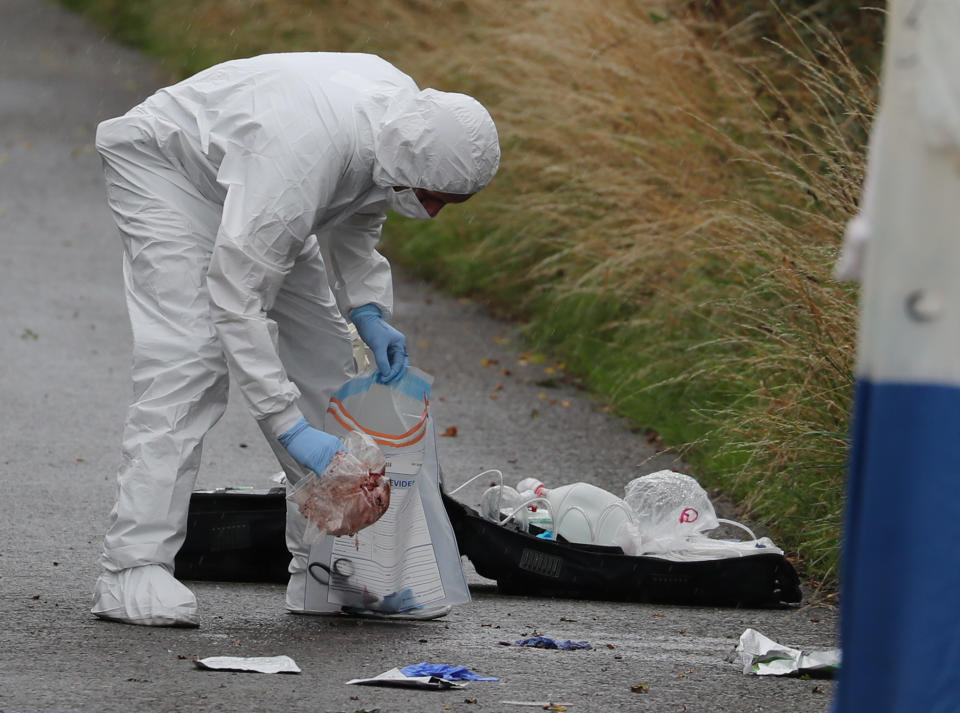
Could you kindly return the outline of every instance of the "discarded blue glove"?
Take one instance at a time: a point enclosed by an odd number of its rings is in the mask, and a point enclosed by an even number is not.
[[[296,424],[278,437],[279,441],[299,464],[314,471],[318,477],[322,475],[335,453],[345,449],[343,443],[333,435],[314,428],[302,417]]]
[[[375,304],[368,304],[352,310],[350,317],[363,341],[373,352],[378,371],[378,383],[389,384],[401,378],[409,364],[405,336],[389,324],[383,319],[381,310]]]
[[[452,681],[499,681],[499,678],[483,676],[475,673],[462,666],[457,666],[441,664],[433,664],[426,662],[405,667],[399,670],[406,676],[432,676]]]
[[[516,641],[512,645],[546,649],[561,649],[565,650],[586,649],[592,649],[592,646],[587,642],[576,642],[569,640],[561,641],[557,641],[550,638],[541,636],[542,637],[533,637]],[[500,642],[501,645],[511,645],[509,642]]]
[[[412,589],[408,587],[383,596],[380,602],[377,603],[377,610],[381,611],[392,612],[410,611],[417,609],[422,609],[423,607],[417,603],[416,597]]]

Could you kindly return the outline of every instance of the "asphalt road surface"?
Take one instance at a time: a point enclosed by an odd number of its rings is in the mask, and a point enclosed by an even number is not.
[[[835,612],[810,605],[786,610],[720,609],[507,596],[467,568],[474,600],[435,622],[407,623],[292,616],[284,612],[282,585],[190,583],[199,598],[202,626],[193,630],[135,627],[99,621],[88,612],[101,540],[112,501],[122,419],[128,396],[129,330],[122,301],[119,242],[105,205],[99,162],[91,144],[97,122],[124,112],[170,78],[157,63],[113,43],[81,18],[43,0],[2,0],[0,15],[0,433],[0,712],[15,711],[465,711],[534,711],[504,701],[562,701],[569,711],[768,711],[803,713],[828,709],[832,682],[746,676],[724,658],[745,628],[752,627],[785,644],[814,650],[835,645]],[[501,468],[510,482],[532,474],[554,484],[585,480],[618,492],[630,478],[677,464],[542,364],[524,358],[516,329],[490,319],[479,305],[449,299],[398,274],[397,324],[407,333],[414,362],[436,376],[433,411],[440,433],[456,426],[457,436],[440,439],[440,459],[450,486],[484,469]],[[278,467],[243,406],[234,401],[206,443],[200,486],[267,485]],[[471,684],[463,691],[435,692],[345,686],[344,681],[423,661],[462,665],[502,681]],[[214,655],[269,656],[289,654],[304,671],[295,676],[200,671],[192,659]],[[592,651],[549,651],[497,645],[535,632],[555,638],[590,641]],[[464,496],[475,504],[479,486]]]

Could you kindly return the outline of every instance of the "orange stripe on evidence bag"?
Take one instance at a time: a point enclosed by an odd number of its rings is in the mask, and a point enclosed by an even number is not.
[[[327,411],[334,414],[334,403],[342,411],[344,416],[352,422],[354,426],[348,426],[338,419],[337,419],[343,426],[349,430],[359,430],[374,437],[397,440],[408,437],[415,433],[426,422],[427,414],[428,400],[424,396],[424,410],[417,424],[416,424],[406,432],[401,434],[389,434],[377,432],[364,427],[352,416],[339,399],[335,398],[331,398],[331,405]]]
[[[327,410],[341,426],[348,430],[355,430],[359,429],[364,431],[373,437],[373,439],[377,444],[397,448],[404,448],[415,444],[425,437],[426,429],[424,428],[416,437],[406,442],[397,442],[393,440],[388,440],[376,437],[373,432],[368,431],[359,426],[354,426],[344,421],[336,410],[332,406]]]

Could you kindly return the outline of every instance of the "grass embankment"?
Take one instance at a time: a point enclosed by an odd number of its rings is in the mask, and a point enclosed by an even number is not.
[[[502,171],[488,190],[428,225],[392,220],[386,248],[392,257],[458,293],[478,296],[527,326],[528,338],[640,426],[653,429],[691,461],[701,483],[724,490],[804,562],[808,575],[829,585],[835,582],[854,348],[855,294],[829,277],[844,223],[855,209],[874,85],[822,32],[772,14],[765,19],[794,47],[790,52],[756,38],[747,21],[725,31],[713,21],[655,2],[628,0],[521,2],[414,0],[369,0],[334,4],[299,0],[63,0],[85,10],[118,35],[163,58],[178,76],[224,59],[270,51],[321,49],[378,52],[425,85],[473,94],[490,108],[502,135]]]

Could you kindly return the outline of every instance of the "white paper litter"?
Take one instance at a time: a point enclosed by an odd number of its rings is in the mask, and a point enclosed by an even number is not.
[[[292,658],[283,655],[271,657],[233,657],[223,656],[198,659],[195,662],[198,668],[210,670],[267,673],[287,673],[300,674],[301,670]]]
[[[841,660],[841,649],[833,649],[805,653],[801,650],[782,645],[772,640],[753,629],[747,629],[741,636],[737,647],[727,659],[742,665],[744,674],[765,675],[828,674],[839,668]]]
[[[405,676],[398,667],[371,678],[361,679],[354,679],[346,682],[346,685],[369,685],[389,687],[404,687],[439,690],[452,689],[461,689],[465,687],[466,683],[450,681],[434,676]]]

